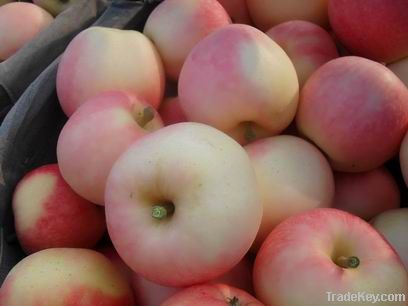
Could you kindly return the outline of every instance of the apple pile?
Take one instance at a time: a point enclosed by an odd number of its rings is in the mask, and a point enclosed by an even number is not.
[[[408,211],[402,191],[408,184],[408,0],[164,0],[153,10],[142,32],[93,26],[79,33],[70,43],[61,58],[55,83],[59,102],[68,119],[60,134],[56,150],[58,163],[45,165],[27,173],[16,186],[12,202],[17,237],[27,256],[10,271],[0,290],[0,306],[257,306],[313,306],[344,305],[344,301],[328,301],[328,295],[365,294],[380,296],[398,295],[408,297]],[[6,59],[54,18],[38,6],[27,3],[9,3],[0,7],[0,59]],[[39,1],[34,1],[55,16],[74,1]],[[16,17],[34,21],[15,32],[2,30],[14,28]],[[389,170],[389,161],[397,161],[406,185],[398,182],[398,172]],[[390,301],[385,299],[377,302],[380,306],[407,305],[406,300]],[[347,305],[369,305],[373,302],[353,299]]]

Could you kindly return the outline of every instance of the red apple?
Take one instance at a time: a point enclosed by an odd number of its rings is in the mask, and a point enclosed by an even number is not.
[[[360,173],[335,173],[335,195],[333,203],[333,207],[349,212],[368,221],[380,213],[387,210],[400,207],[400,193],[399,188],[395,180],[389,171],[382,167],[371,171]]]
[[[318,69],[310,78],[303,87],[297,116],[297,125],[301,133],[310,139],[326,153],[334,169],[343,172],[360,172],[367,171],[377,168],[396,154],[406,131],[408,127],[408,91],[404,84],[386,67],[373,61],[363,58],[350,56],[338,58],[327,63]]]
[[[402,58],[408,56],[408,1],[402,0],[329,0],[328,8],[330,23],[336,35],[349,51],[356,55],[363,56],[377,61],[386,62],[391,62]]]
[[[184,122],[188,121],[181,107],[178,97],[170,97],[165,99],[164,100],[161,104],[159,110],[160,117],[161,117],[163,122],[165,126],[177,123]]]
[[[90,248],[94,246],[102,236],[106,230],[104,210],[77,195],[62,178],[57,164],[50,164],[38,168],[26,174],[16,187],[13,198],[13,208],[16,233],[22,247],[26,253],[33,253],[43,249],[59,247],[77,247]]]
[[[252,22],[250,19],[248,10],[246,2],[246,0],[218,0],[219,3],[223,6],[230,16],[233,23],[247,24],[251,24]]]
[[[281,223],[270,234],[262,246],[256,258],[254,269],[254,284],[256,296],[268,306],[315,306],[340,305],[345,302],[333,303],[333,294],[349,294],[367,293],[376,295],[401,294],[408,295],[408,274],[398,256],[393,249],[375,229],[363,220],[346,212],[329,208],[321,208],[294,216]],[[345,304],[358,306],[369,304],[360,300]],[[377,305],[386,306],[391,306],[390,301],[378,301]],[[393,303],[391,305],[406,306],[406,300]]]

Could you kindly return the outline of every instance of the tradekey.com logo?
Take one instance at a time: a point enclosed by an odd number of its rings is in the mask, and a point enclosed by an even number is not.
[[[363,303],[363,302],[375,304],[378,303],[391,302],[389,303],[405,302],[406,298],[405,294],[394,293],[392,294],[377,294],[362,292],[353,293],[349,292],[341,294],[337,293],[330,292],[326,292],[328,302],[359,302]]]

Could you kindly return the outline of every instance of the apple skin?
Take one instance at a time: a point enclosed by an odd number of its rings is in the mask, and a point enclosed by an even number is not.
[[[99,93],[114,90],[126,91],[137,96],[144,101],[157,109],[163,97],[165,82],[165,78],[161,60],[154,46],[148,38],[139,32],[135,31],[100,27],[90,27],[77,35],[70,43],[63,54],[58,68],[56,84],[58,97],[62,108],[67,116],[71,116],[78,107],[86,101]]]
[[[108,259],[96,251],[85,249],[55,248],[37,252],[23,259],[9,273],[0,290],[0,305],[15,306],[36,306],[40,305],[77,306],[100,306],[104,305],[115,306],[133,306],[133,299],[130,287]]]
[[[292,61],[296,70],[298,76],[300,87],[302,87],[306,81],[315,70],[327,62],[339,56],[334,42],[329,33],[319,26],[311,22],[299,20],[285,22],[273,27],[265,33],[282,47]]]
[[[161,119],[154,109],[131,94],[117,91],[103,92],[85,102],[69,119],[60,133],[57,146],[57,158],[62,175],[67,182],[78,194],[92,202],[104,206],[104,196],[106,180],[114,163],[129,146],[139,139],[163,126]],[[151,117],[147,123],[141,122],[144,110],[148,110]]]
[[[386,67],[373,61],[359,57],[349,56],[332,60],[321,67],[309,78],[302,90],[297,116],[297,125],[300,133],[311,140],[326,153],[333,168],[338,171],[345,172],[363,172],[377,168],[397,153],[403,137],[408,127],[408,91],[404,84]]]
[[[171,97],[164,99],[164,100],[161,104],[159,109],[159,113],[165,126],[173,124],[182,122],[186,122],[188,121],[185,114],[181,107],[178,97]]]
[[[400,208],[386,211],[376,216],[371,222],[374,228],[379,231],[392,246],[400,257],[406,268],[408,271],[408,245],[407,241],[408,223],[408,208]]]
[[[17,236],[22,247],[27,254],[33,253],[47,248],[60,247],[74,247],[91,248],[101,239],[106,229],[104,210],[77,195],[62,178],[57,164],[50,164],[38,168],[26,174],[18,184],[14,192],[12,203]]]
[[[257,28],[266,31],[278,24],[292,20],[303,20],[312,22],[324,27],[328,26],[327,0],[266,0],[246,0],[250,16]]]
[[[183,63],[194,46],[202,39],[217,29],[232,22],[225,9],[215,0],[165,0],[156,7],[150,15],[146,22],[143,33],[151,39],[157,48],[162,58],[167,76],[174,81],[178,80]]]
[[[259,251],[255,261],[254,270],[254,284],[256,296],[268,306],[328,306],[327,292],[337,293],[358,292],[363,292],[375,294],[386,294],[395,293],[408,295],[408,275],[400,259],[393,249],[373,227],[363,220],[346,212],[330,208],[320,208],[291,217],[280,224],[271,232]],[[355,256],[359,258],[361,264],[355,268],[343,268],[336,264],[335,259],[341,256]],[[365,305],[369,303],[355,302],[347,305]],[[407,302],[396,302],[394,305],[405,306]],[[378,305],[389,306],[389,302],[379,302]],[[332,305],[341,305],[345,302],[339,302]]]
[[[281,135],[259,140],[250,144],[245,147],[255,169],[260,190],[263,207],[263,214],[261,226],[252,249],[254,251],[258,250],[260,246],[274,227],[287,218],[298,213],[316,208],[330,206],[334,196],[334,180],[332,171],[328,162],[322,153],[314,146],[301,138],[285,135]]]
[[[33,0],[33,3],[43,8],[53,15],[54,16],[56,16],[66,9],[74,3],[78,1],[79,0]]]
[[[408,57],[405,58],[395,62],[388,65],[387,66],[390,70],[394,72],[406,86],[408,89]]]
[[[252,24],[252,22],[249,16],[248,8],[247,7],[246,0],[218,0],[218,2],[222,5],[229,15],[230,16],[233,23],[246,24]]]
[[[198,285],[187,288],[177,293],[159,305],[162,306],[189,306],[193,305],[200,306],[223,306],[228,305],[251,306],[265,306],[265,305],[243,290],[223,284],[212,284],[214,285],[205,284],[203,285]],[[235,304],[231,301],[235,298],[237,299]]]
[[[299,87],[295,69],[289,58],[279,45],[262,32],[248,25],[234,24],[224,27],[211,34],[197,44],[189,55],[182,69],[178,88],[180,103],[189,121],[200,122],[210,125],[228,134],[240,143],[245,144],[258,138],[279,134],[289,125],[295,115],[298,103],[298,93]]]
[[[402,58],[408,56],[408,20],[406,12],[408,11],[408,2],[405,0],[372,0],[368,1],[364,0],[329,0],[328,10],[330,23],[336,35],[348,50],[353,54],[379,61],[388,63]]]
[[[40,33],[44,29],[51,23],[54,19],[49,13],[40,7],[31,3],[19,2],[14,2],[5,4],[0,7],[0,61],[5,60],[11,56]]]
[[[383,211],[400,207],[400,191],[397,183],[389,171],[386,168],[382,167],[371,171],[360,173],[335,173],[335,195],[332,207],[346,211],[368,221]]]
[[[161,285],[181,287],[208,281],[225,273],[236,265],[246,254],[255,238],[261,222],[262,210],[254,170],[244,149],[232,139],[223,133],[207,125],[188,122],[167,126],[141,139],[127,150],[113,166],[106,185],[105,206],[109,235],[119,255],[132,270],[149,280]],[[157,207],[168,212],[167,217],[153,217]],[[164,206],[174,204],[174,212]]]

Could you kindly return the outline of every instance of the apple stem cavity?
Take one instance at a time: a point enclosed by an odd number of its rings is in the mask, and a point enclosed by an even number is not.
[[[161,220],[165,219],[170,216],[174,213],[174,205],[171,203],[166,203],[162,204],[154,205],[152,208],[152,216],[154,219]]]
[[[348,257],[344,256],[339,256],[335,261],[336,264],[341,267],[347,269],[351,268],[353,269],[357,268],[360,264],[360,261],[358,257],[352,256]]]
[[[155,113],[152,107],[150,106],[148,106],[144,108],[142,112],[138,112],[135,119],[137,123],[138,123],[140,127],[144,128],[150,121],[154,119]]]
[[[229,306],[239,306],[241,305],[238,298],[234,296],[233,298],[228,298],[227,301]]]
[[[246,141],[248,142],[252,142],[253,141],[256,139],[256,135],[254,130],[250,122],[249,122],[245,124],[244,136]]]

